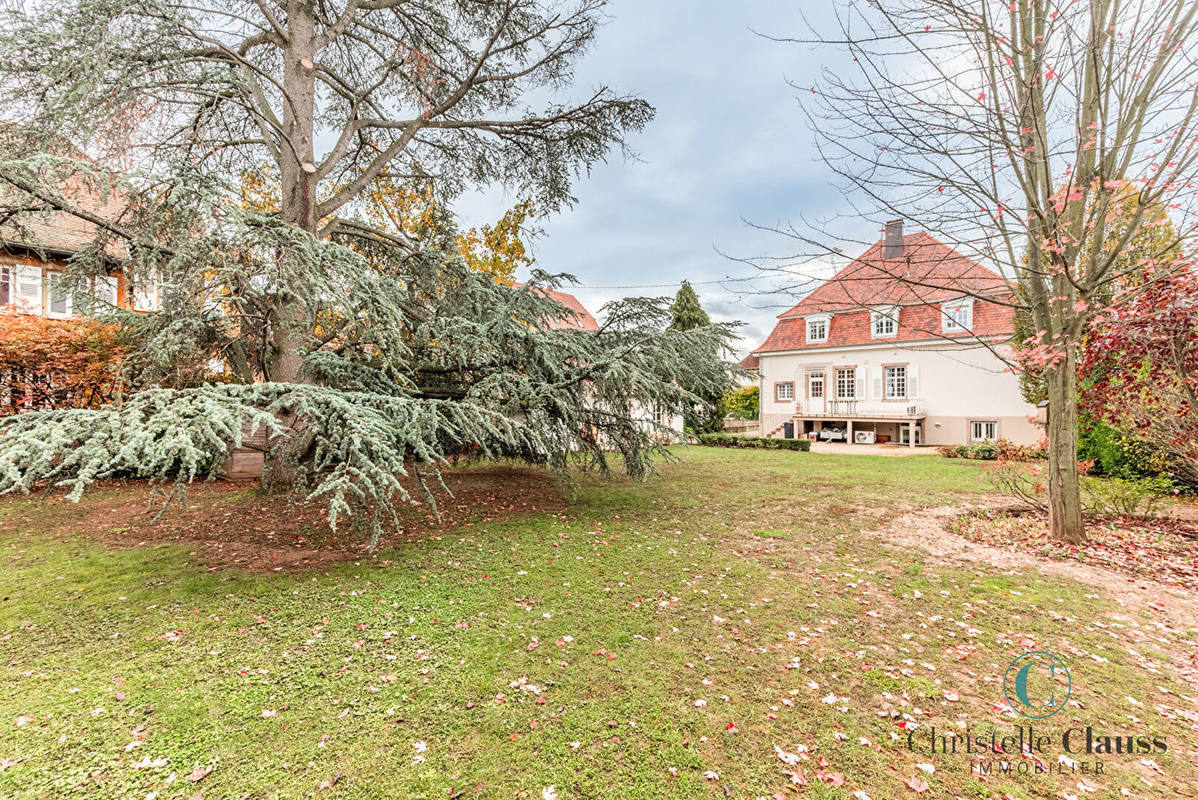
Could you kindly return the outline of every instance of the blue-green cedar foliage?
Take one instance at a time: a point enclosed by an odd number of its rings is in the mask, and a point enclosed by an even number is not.
[[[77,497],[97,480],[126,476],[147,478],[176,488],[215,475],[247,425],[268,427],[267,487],[325,500],[334,527],[349,521],[377,541],[402,501],[430,502],[438,468],[456,454],[504,457],[560,469],[573,459],[606,471],[614,451],[622,468],[636,477],[650,472],[654,455],[663,453],[646,409],[680,413],[698,401],[698,392],[722,392],[729,374],[720,357],[733,333],[730,325],[710,325],[685,331],[669,328],[670,310],[662,299],[632,298],[607,304],[598,332],[557,324],[567,312],[544,292],[566,279],[539,273],[517,290],[470,271],[455,253],[407,248],[380,236],[322,240],[274,218],[213,201],[198,183],[129,220],[123,241],[132,248],[132,264],[161,281],[161,310],[148,314],[93,307],[124,325],[139,344],[130,379],[142,389],[103,409],[28,413],[0,420],[0,492],[29,491],[38,485],[61,486]],[[278,296],[290,294],[313,311],[290,337],[304,354],[301,383],[265,382],[272,345],[270,309]],[[101,268],[102,253],[90,250],[74,257],[72,269],[84,275]],[[406,475],[425,490],[413,497],[401,480]],[[226,365],[219,382],[213,382],[212,363]]]

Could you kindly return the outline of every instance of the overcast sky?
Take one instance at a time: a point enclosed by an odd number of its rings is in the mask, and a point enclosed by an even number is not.
[[[611,0],[608,20],[591,52],[579,63],[576,76],[580,92],[601,83],[644,98],[657,108],[656,119],[631,141],[641,160],[627,162],[617,154],[575,185],[576,207],[542,221],[544,234],[534,246],[539,269],[576,274],[581,285],[570,290],[594,313],[613,296],[673,294],[682,278],[690,280],[713,319],[746,321],[741,352],[759,345],[790,298],[743,297],[736,290],[748,284],[713,282],[755,275],[754,269],[721,256],[717,250],[739,256],[785,255],[789,245],[779,236],[749,228],[742,219],[768,225],[822,215],[845,207],[825,167],[814,159],[811,135],[787,78],[801,85],[813,79],[830,56],[798,44],[775,43],[753,33],[800,36],[805,30],[797,3],[778,0],[651,0]],[[457,208],[467,224],[494,221],[515,198],[493,192],[462,199]],[[804,3],[808,20],[824,4]]]

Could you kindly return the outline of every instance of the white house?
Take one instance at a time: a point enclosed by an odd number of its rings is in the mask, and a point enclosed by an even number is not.
[[[906,444],[940,445],[1003,438],[1022,444],[1037,442],[1042,432],[1033,422],[1037,410],[1022,399],[1018,380],[1004,357],[1011,354],[1012,315],[1009,287],[1004,279],[923,232],[903,236],[901,220],[887,224],[885,237],[782,315],[766,341],[752,352],[745,363],[756,360],[761,390],[761,436],[811,436],[860,442],[887,441]]]
[[[590,331],[599,331],[599,325],[593,316],[574,295],[565,292],[544,289],[544,293],[559,304],[562,308],[561,314],[549,323],[549,328]],[[632,411],[633,415],[642,422],[646,430],[651,429],[655,436],[665,443],[672,443],[682,440],[684,423],[681,415],[669,413],[661,408],[648,408],[637,404]],[[514,283],[515,288],[523,287],[523,283]],[[668,429],[671,433],[663,433],[661,427]]]

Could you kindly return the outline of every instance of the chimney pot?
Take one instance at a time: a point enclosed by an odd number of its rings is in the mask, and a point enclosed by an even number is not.
[[[903,219],[887,221],[885,229],[884,250],[884,258],[888,260],[902,258],[904,249],[903,240]]]

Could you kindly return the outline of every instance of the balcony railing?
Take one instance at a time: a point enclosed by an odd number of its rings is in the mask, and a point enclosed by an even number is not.
[[[827,412],[835,415],[854,416],[858,414],[858,401],[854,399],[836,399],[827,401]]]
[[[923,400],[919,399],[908,400],[904,402],[869,402],[852,399],[827,399],[822,411],[813,410],[809,400],[805,409],[803,403],[796,403],[796,414],[813,417],[848,419],[856,417],[875,418],[908,418],[925,416],[925,405]]]

